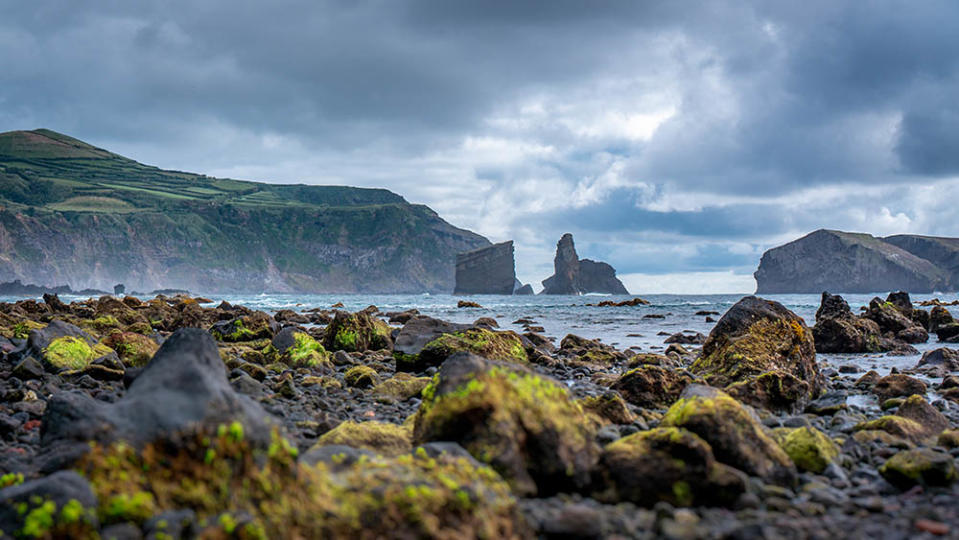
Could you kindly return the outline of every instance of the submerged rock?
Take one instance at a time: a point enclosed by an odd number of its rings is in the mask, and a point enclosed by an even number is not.
[[[432,441],[457,441],[480,461],[489,464],[504,476],[519,495],[545,495],[568,489],[582,489],[588,484],[590,471],[598,458],[599,449],[594,442],[595,434],[586,414],[563,386],[518,366],[495,362],[467,353],[459,353],[445,360],[433,382],[423,393],[424,399],[415,417],[414,444]]]

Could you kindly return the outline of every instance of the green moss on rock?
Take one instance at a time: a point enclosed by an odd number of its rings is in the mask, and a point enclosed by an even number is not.
[[[415,377],[407,373],[399,372],[392,377],[378,384],[373,388],[373,392],[377,394],[391,397],[398,400],[406,400],[420,395],[432,379],[428,377]]]
[[[297,332],[293,334],[294,340],[294,344],[285,351],[281,356],[281,361],[293,367],[306,367],[310,368],[331,366],[330,355],[322,344],[309,335],[303,332]]]
[[[394,456],[410,452],[412,449],[410,428],[399,425],[385,422],[370,421],[362,422],[345,421],[323,435],[318,440],[315,446],[338,445],[344,445],[356,448],[369,450],[385,456]]]
[[[52,341],[43,351],[43,359],[51,366],[57,369],[71,369],[78,370],[86,368],[93,360],[110,353],[112,349],[100,344],[92,345],[81,337],[63,336]]]
[[[802,470],[819,474],[832,462],[839,456],[839,448],[830,438],[817,429],[810,427],[802,427],[800,428],[778,428],[773,431],[773,436],[797,467]]]
[[[907,489],[915,485],[930,486],[949,486],[957,479],[957,472],[951,455],[925,448],[900,451],[880,467],[879,471],[886,480],[901,489]]]
[[[458,352],[469,352],[488,359],[518,364],[528,364],[528,357],[520,338],[514,331],[498,332],[482,328],[473,328],[464,331],[444,334],[426,344],[418,355],[417,364],[423,367],[439,365],[450,356]]]
[[[102,341],[102,344],[114,350],[125,365],[135,367],[141,367],[146,365],[159,348],[158,344],[147,336],[131,332],[114,332]]]
[[[344,382],[349,386],[360,388],[365,388],[373,386],[379,382],[379,377],[376,371],[372,368],[368,366],[354,366],[346,371],[344,375]]]

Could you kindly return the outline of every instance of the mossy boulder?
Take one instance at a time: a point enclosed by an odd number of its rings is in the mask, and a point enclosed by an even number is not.
[[[800,379],[788,372],[780,370],[773,370],[743,381],[733,383],[726,387],[725,391],[740,402],[774,411],[780,411],[795,412],[802,407],[803,402],[808,404],[810,394],[808,382]]]
[[[953,458],[948,454],[925,448],[900,451],[880,467],[879,471],[886,480],[901,489],[908,489],[916,485],[927,486],[949,486],[957,479],[957,473]]]
[[[450,356],[459,352],[469,352],[488,359],[523,365],[528,363],[528,356],[519,335],[511,331],[500,332],[482,328],[471,328],[466,330],[441,335],[425,345],[416,357],[396,356],[397,369],[409,371],[419,371],[427,367],[440,365]]]
[[[283,347],[282,351],[278,350],[279,356],[277,360],[292,367],[316,368],[332,366],[331,356],[321,343],[305,332],[298,331],[288,333],[292,343]],[[278,339],[273,339],[274,345]]]
[[[661,423],[661,427],[680,427],[695,433],[710,445],[717,460],[770,482],[788,486],[794,484],[796,479],[796,469],[789,457],[767,433],[757,419],[737,401],[720,390],[695,384],[687,387],[678,401],[668,409]]]
[[[610,391],[598,396],[592,396],[581,399],[579,402],[584,409],[588,412],[595,415],[606,422],[610,422],[614,424],[629,424],[635,420],[635,416],[629,409],[624,399],[616,391]]]
[[[902,311],[906,308],[897,305],[891,301],[884,301],[879,298],[873,298],[862,318],[875,321],[879,328],[881,334],[892,336],[908,343],[921,343],[928,340],[928,334],[925,329],[920,326]],[[913,309],[909,306],[910,315]]]
[[[881,431],[901,439],[912,442],[919,442],[929,436],[927,429],[923,427],[920,423],[914,420],[894,415],[886,415],[876,419],[860,423],[855,426],[855,431]]]
[[[588,484],[590,470],[598,458],[599,449],[595,442],[594,428],[583,408],[572,399],[564,385],[535,374],[520,366],[488,360],[473,354],[460,352],[446,360],[432,382],[423,392],[423,401],[415,417],[414,444],[432,441],[456,441],[480,461],[489,464],[506,478],[516,492],[523,495],[550,494],[569,489],[581,489]]]
[[[159,348],[159,346],[153,339],[141,334],[130,332],[113,332],[102,341],[102,344],[114,350],[125,365],[133,367],[141,367],[146,365]]]
[[[666,408],[676,401],[686,386],[693,382],[693,377],[684,370],[679,369],[673,370],[656,365],[644,365],[628,371],[619,378],[611,387],[622,395],[624,399],[637,406],[647,408]]]
[[[210,327],[209,331],[218,341],[229,342],[245,342],[273,338],[277,324],[268,314],[261,312],[255,312],[251,314],[228,320],[222,320],[215,323]]]
[[[559,354],[564,359],[564,363],[573,366],[584,366],[596,369],[601,369],[627,360],[627,355],[610,346],[596,340],[587,339],[573,334],[569,334],[561,340]]]
[[[21,356],[33,356],[41,359],[47,369],[56,371],[63,370],[83,370],[95,360],[104,356],[113,354],[113,350],[103,345],[99,344],[95,338],[78,327],[55,319],[42,329],[32,330],[29,334],[27,345]]]
[[[392,345],[391,330],[388,324],[374,317],[367,311],[352,313],[341,311],[336,311],[332,320],[327,326],[323,344],[330,351],[362,352],[370,350],[391,349]]]
[[[902,374],[891,374],[878,379],[871,389],[872,393],[876,395],[880,403],[892,398],[899,397],[907,397],[916,394],[925,395],[927,391],[927,387],[925,383],[918,379]]]
[[[644,506],[651,506],[661,500],[676,506],[711,505],[731,505],[746,489],[747,479],[744,474],[717,462],[709,444],[692,432],[679,428],[669,427],[634,433],[604,447],[597,470],[597,484],[604,487],[595,497],[606,502],[630,502]]]
[[[127,504],[139,501],[157,515],[189,507],[198,520],[210,524],[204,534],[213,537],[264,538],[441,538],[464,537],[505,538],[525,537],[529,534],[507,485],[495,472],[468,458],[446,453],[431,456],[425,452],[407,453],[396,457],[337,454],[329,461],[310,463],[298,460],[296,448],[276,434],[267,450],[251,445],[244,433],[230,424],[213,436],[180,439],[177,445],[151,444],[139,451],[128,445],[96,445],[76,467],[90,482],[100,502],[99,513],[101,519],[108,516],[110,501],[119,501],[118,508],[134,510],[139,506]],[[138,522],[136,514],[130,512],[127,521]]]
[[[408,427],[385,422],[370,421],[362,422],[345,421],[321,436],[315,446],[344,445],[355,448],[369,450],[381,455],[392,456],[408,453],[412,450],[411,437],[411,432]]]
[[[812,427],[803,427],[799,428],[778,428],[773,430],[773,437],[800,470],[821,474],[829,464],[836,460],[840,452],[835,442],[822,432]]]
[[[813,336],[802,319],[779,303],[750,296],[744,298],[727,311],[713,329],[703,347],[702,354],[689,369],[693,374],[703,376],[714,386],[725,387],[735,383],[748,382],[766,373],[773,372],[791,375],[794,379],[805,383],[807,387],[798,400],[785,408],[791,410],[800,410],[811,399],[818,397],[825,384],[816,362]],[[781,402],[773,401],[761,405],[775,409],[781,409]],[[766,388],[766,381],[757,381],[756,388]],[[784,380],[785,375],[777,375],[777,379]],[[787,397],[788,392],[777,397]]]
[[[74,471],[60,471],[44,477],[0,489],[0,536],[5,538],[98,538],[97,498],[88,481]]]
[[[941,432],[937,438],[937,445],[949,449],[959,448],[959,430],[953,429],[948,429]]]
[[[431,379],[428,377],[415,377],[407,373],[399,372],[392,377],[381,382],[373,388],[373,392],[377,394],[391,397],[398,400],[404,401],[414,397],[419,396],[429,383]]]
[[[344,375],[344,381],[348,386],[360,388],[366,388],[376,385],[380,380],[378,373],[372,368],[368,366],[354,366],[346,371]]]
[[[140,322],[149,322],[142,313],[133,309],[122,301],[122,300],[112,296],[103,296],[96,301],[94,307],[95,313],[94,318],[109,318],[114,320],[125,326]]]

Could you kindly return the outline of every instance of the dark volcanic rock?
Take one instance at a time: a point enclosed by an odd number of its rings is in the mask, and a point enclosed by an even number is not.
[[[458,254],[456,258],[456,269],[454,294],[458,295],[467,294],[491,294],[508,295],[513,294],[516,279],[515,274],[514,249],[512,240],[497,244]]]
[[[903,290],[915,293],[930,293],[945,286],[948,278],[946,272],[926,260],[871,235],[828,230],[818,230],[804,237],[765,252],[755,275],[758,285],[757,294],[770,293],[812,293],[829,290],[853,293],[864,293],[893,290]]]
[[[846,301],[840,295],[833,295],[823,291],[821,305],[816,314],[816,323],[813,329],[816,351],[822,353],[856,353],[888,351],[896,347],[891,340],[881,338],[879,325],[875,321],[856,316],[851,311]]]
[[[571,234],[565,233],[557,244],[557,251],[554,260],[554,275],[543,281],[544,289],[542,294],[573,295],[588,293],[629,294],[621,282],[616,278],[614,269],[606,263],[593,261],[588,259],[580,260],[577,255]]]
[[[120,440],[139,446],[193,429],[216,429],[217,425],[238,421],[242,423],[247,437],[253,442],[264,446],[269,443],[272,422],[260,406],[246,397],[236,393],[230,385],[215,342],[207,332],[197,329],[181,329],[166,340],[154,357],[133,382],[124,397],[114,403],[98,401],[83,393],[67,392],[55,394],[50,401],[43,419],[41,438],[44,449],[52,453],[55,461],[61,456],[69,461],[83,453],[91,440],[106,443]]]
[[[959,238],[950,238],[913,235],[896,235],[883,238],[886,242],[896,246],[916,256],[929,261],[948,273],[948,281],[944,288],[948,290],[959,290]]]
[[[76,471],[60,471],[48,476],[0,490],[0,532],[0,536],[12,539],[14,531],[21,531],[23,536],[45,537],[54,526],[67,526],[66,519],[59,519],[56,510],[62,509],[70,503],[80,511],[76,517],[85,521],[87,526],[95,530],[97,499],[87,480]],[[54,504],[54,511],[46,513],[50,521],[42,525],[48,530],[39,529],[32,533],[21,529],[33,511],[48,501]],[[76,529],[71,532],[81,533],[82,529]],[[16,509],[21,505],[22,511]]]

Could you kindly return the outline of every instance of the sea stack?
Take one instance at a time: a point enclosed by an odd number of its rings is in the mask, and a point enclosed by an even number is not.
[[[542,282],[544,286],[543,294],[566,295],[574,295],[590,293],[629,294],[625,287],[616,277],[615,269],[607,263],[578,258],[571,233],[565,233],[557,244],[557,249],[554,261],[554,274]]]
[[[480,294],[491,294],[512,295],[516,284],[513,241],[508,241],[457,254],[456,260],[456,269],[454,295]]]

